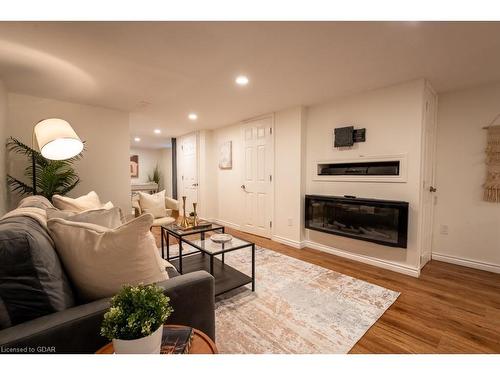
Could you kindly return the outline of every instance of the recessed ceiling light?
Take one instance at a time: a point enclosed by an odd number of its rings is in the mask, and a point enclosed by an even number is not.
[[[141,138],[137,137],[135,137],[134,140],[136,142],[140,142],[141,140]]]
[[[241,75],[237,77],[236,77],[235,81],[237,85],[243,86],[247,85],[249,82],[249,80],[247,76]]]
[[[196,120],[198,118],[197,114],[193,113],[190,113],[188,116],[189,119],[192,120]]]
[[[159,129],[155,129],[154,132],[156,134],[160,134],[161,132],[161,130]]]

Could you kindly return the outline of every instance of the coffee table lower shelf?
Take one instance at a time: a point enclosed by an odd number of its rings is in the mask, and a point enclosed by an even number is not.
[[[219,295],[253,282],[251,277],[224,263],[214,256],[213,263],[213,275],[215,279],[215,296]],[[204,253],[194,254],[182,257],[183,274],[200,270],[204,270],[210,273],[210,256]],[[179,267],[179,262],[177,258],[169,262],[178,269]]]

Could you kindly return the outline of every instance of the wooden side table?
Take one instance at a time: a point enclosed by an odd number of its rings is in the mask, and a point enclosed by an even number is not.
[[[193,329],[194,332],[190,349],[188,354],[218,354],[218,350],[214,342],[204,333],[196,329]],[[114,351],[112,343],[109,343],[98,350],[95,354],[114,354]],[[179,325],[165,325],[164,328],[173,327],[184,327]]]

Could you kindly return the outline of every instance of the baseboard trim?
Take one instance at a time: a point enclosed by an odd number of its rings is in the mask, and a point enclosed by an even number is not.
[[[273,235],[271,239],[272,240],[298,249],[302,249],[305,245],[305,242],[303,241],[298,241],[287,239],[287,238],[276,235]]]
[[[322,251],[338,256],[346,258],[363,263],[375,266],[393,271],[417,278],[420,276],[420,270],[417,268],[406,267],[395,263],[389,262],[363,255],[355,254],[342,250],[335,248],[311,241],[304,241],[304,246],[310,248]]]
[[[463,258],[451,256],[445,254],[433,252],[432,255],[432,259],[453,264],[481,270],[496,273],[500,273],[500,266],[490,263],[484,262]]]
[[[219,219],[214,219],[210,221],[213,221],[217,223],[226,227],[230,227],[230,228],[242,231],[241,226],[235,223],[234,223],[227,221]]]

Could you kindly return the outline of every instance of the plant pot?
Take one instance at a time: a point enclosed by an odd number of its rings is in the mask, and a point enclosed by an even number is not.
[[[112,339],[113,347],[116,354],[160,354],[162,335],[163,329],[163,325],[150,335],[139,339],[130,340]]]

